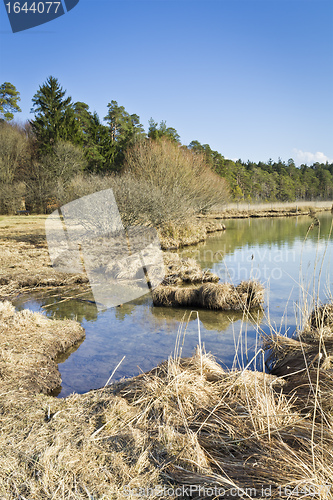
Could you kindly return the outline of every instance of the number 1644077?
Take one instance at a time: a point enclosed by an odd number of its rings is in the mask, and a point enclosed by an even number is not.
[[[15,2],[7,2],[6,6],[8,14],[13,13],[17,14],[22,13],[47,14],[52,13],[56,14],[62,2],[52,2],[46,1],[34,2],[28,6],[28,2],[21,3],[17,1]]]

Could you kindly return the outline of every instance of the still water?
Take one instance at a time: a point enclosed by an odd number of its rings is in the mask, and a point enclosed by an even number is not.
[[[260,331],[269,332],[268,317],[275,330],[292,335],[300,321],[300,309],[304,300],[310,303],[317,293],[321,301],[328,301],[333,287],[333,239],[331,235],[332,213],[318,214],[319,226],[310,227],[316,220],[306,216],[285,218],[235,219],[226,221],[227,231],[210,236],[206,242],[183,250],[181,254],[198,260],[203,268],[211,269],[222,279],[235,283],[255,277],[264,284],[266,291],[264,312],[254,312]],[[59,396],[64,397],[74,392],[82,393],[105,385],[118,363],[123,360],[113,376],[112,381],[131,376],[150,369],[173,354],[178,331],[185,328],[184,313],[189,317],[189,310],[153,307],[150,293],[121,307],[98,312],[94,304],[75,299],[63,302],[66,292],[57,290],[46,296],[33,296],[17,299],[16,306],[40,311],[51,317],[77,319],[85,329],[86,339],[68,355],[58,359],[62,380],[62,386]],[[201,310],[198,319],[194,313],[186,329],[182,356],[192,355],[198,343],[198,331],[207,352],[211,352],[222,364],[230,367],[234,362],[243,366],[251,361],[258,338],[258,328],[253,321],[243,318],[241,313],[208,311]],[[235,359],[235,348],[239,352]]]

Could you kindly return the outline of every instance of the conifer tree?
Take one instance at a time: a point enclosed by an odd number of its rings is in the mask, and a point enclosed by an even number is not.
[[[108,113],[104,119],[106,120],[109,126],[109,132],[111,141],[110,152],[111,170],[120,170],[123,164],[125,150],[137,140],[144,137],[144,131],[138,115],[134,114],[130,115],[123,106],[118,105],[117,101],[112,100],[108,105]]]
[[[0,87],[0,114],[4,116],[0,121],[11,121],[14,117],[14,112],[22,112],[17,102],[21,100],[20,96],[20,92],[18,92],[15,86],[9,82],[4,82]]]
[[[41,154],[52,153],[55,144],[61,139],[78,145],[82,140],[79,124],[76,119],[73,104],[70,96],[65,97],[66,92],[60,85],[56,78],[50,76],[46,81],[39,89],[32,99],[33,105],[31,112],[35,114],[35,119],[30,122],[38,142],[39,148]]]

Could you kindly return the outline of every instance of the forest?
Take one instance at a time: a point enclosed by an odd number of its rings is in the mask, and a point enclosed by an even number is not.
[[[113,99],[106,105],[106,115],[102,119],[84,102],[73,102],[56,77],[50,76],[38,89],[32,99],[32,119],[23,124],[19,122],[20,106],[20,93],[12,83],[5,82],[0,87],[0,213],[9,214],[23,208],[39,213],[47,213],[59,204],[96,190],[111,186],[123,200],[135,195],[138,204],[143,203],[142,211],[149,208],[154,211],[154,218],[175,218],[170,205],[174,204],[178,213],[201,212],[209,210],[216,203],[222,204],[230,200],[252,203],[269,201],[324,200],[331,199],[333,194],[333,164],[315,163],[309,166],[304,164],[297,167],[291,157],[286,163],[280,157],[276,163],[271,159],[265,162],[235,161],[225,158],[223,154],[196,140],[187,145],[182,144],[177,130],[151,118],[146,133],[138,115],[129,113]],[[156,206],[159,199],[163,199],[163,210]],[[151,209],[153,198],[156,202],[155,208]]]

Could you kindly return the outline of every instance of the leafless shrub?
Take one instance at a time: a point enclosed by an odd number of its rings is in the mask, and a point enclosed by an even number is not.
[[[195,154],[185,148],[166,140],[167,141],[142,141],[137,143],[125,153],[124,179],[133,179],[139,188],[143,205],[140,210],[143,212],[148,210],[155,226],[161,225],[169,220],[179,220],[186,219],[189,215],[206,211],[216,204],[225,202],[228,196],[226,184],[224,180],[216,174],[212,172],[206,164],[203,156]]]
[[[0,183],[0,213],[5,214],[15,214],[18,209],[25,208],[22,205],[25,193],[25,186],[23,182],[5,183]]]
[[[124,167],[122,173],[103,176],[93,175],[76,175],[66,185],[58,181],[57,192],[57,198],[61,205],[79,197],[112,187],[125,228],[137,224],[161,228],[171,221],[184,221],[194,214],[208,210],[217,203],[222,203],[227,199],[228,195],[226,184],[224,180],[210,170],[207,166],[203,157],[168,141],[153,141],[147,140],[138,142],[126,151]]]
[[[14,181],[19,168],[26,159],[28,154],[28,140],[24,130],[17,125],[13,124],[3,123],[0,122],[0,184],[12,184]]]
[[[29,157],[28,144],[28,140],[24,130],[19,125],[4,123],[0,123],[0,213],[7,214],[12,214],[21,208],[22,201],[25,191],[24,184],[18,181],[18,173]]]
[[[33,210],[40,213],[47,213],[47,207],[50,202],[54,202],[67,196],[66,192],[74,177],[84,169],[86,163],[84,157],[83,151],[78,147],[70,143],[64,141],[60,141],[55,145],[53,154],[45,156],[39,159],[35,158],[32,161],[30,167],[26,172],[25,176],[26,192],[26,200],[28,205]]]

